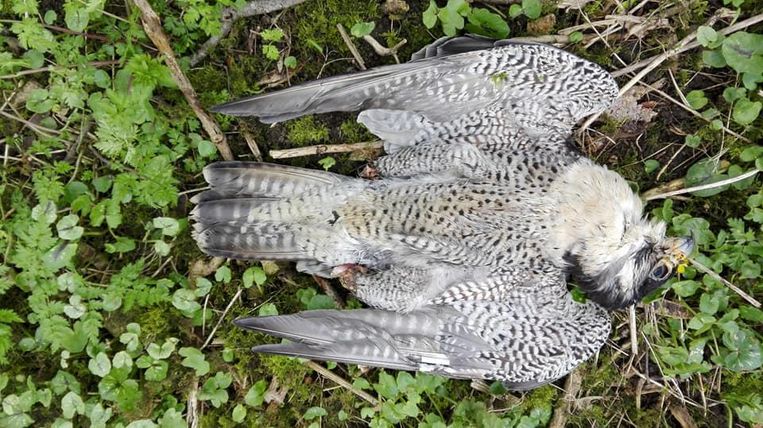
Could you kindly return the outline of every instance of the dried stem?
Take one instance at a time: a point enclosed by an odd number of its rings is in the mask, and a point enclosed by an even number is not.
[[[211,116],[207,114],[201,106],[195,91],[190,82],[183,72],[170,45],[169,41],[162,28],[160,19],[150,5],[147,0],[133,0],[133,2],[140,10],[144,31],[163,55],[174,80],[183,94],[208,135],[219,151],[224,160],[233,160],[233,156],[225,137],[218,125]]]
[[[649,201],[659,199],[664,199],[669,197],[698,191],[711,189],[735,183],[754,176],[761,171],[756,169],[734,177],[727,179],[703,185],[696,186],[663,193],[655,194],[654,189],[647,191],[642,194],[642,199]]]
[[[201,348],[202,349],[206,348],[211,342],[216,332],[225,318],[227,314],[235,303],[240,297],[242,293],[242,289],[238,288],[237,292],[230,301],[219,318],[216,324],[212,330],[204,343]]]
[[[366,142],[350,144],[322,145],[309,146],[290,149],[278,150],[271,150],[269,154],[274,159],[279,159],[299,157],[324,154],[329,153],[341,153],[373,149],[379,149],[383,148],[383,141],[374,141],[372,142]]]
[[[350,383],[341,377],[313,361],[307,361],[306,365],[326,378],[345,388],[356,395],[369,403],[373,406],[378,406],[380,401],[366,392],[356,388]]]
[[[756,308],[761,308],[761,303],[751,296],[732,283],[727,280],[723,278],[718,274],[694,259],[689,259],[692,265],[700,271],[710,276],[714,279],[722,283],[738,294],[741,297]]]
[[[336,26],[343,40],[353,56],[361,70],[366,70],[367,68],[364,61],[359,52],[357,48],[341,23],[338,23]]]
[[[581,389],[582,379],[579,368],[575,368],[567,377],[564,388],[564,395],[557,403],[553,417],[549,424],[549,428],[562,428],[566,426],[567,418],[578,393]]]

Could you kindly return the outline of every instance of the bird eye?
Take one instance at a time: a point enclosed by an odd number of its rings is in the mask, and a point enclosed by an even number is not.
[[[650,274],[650,278],[656,281],[663,281],[667,279],[671,273],[671,268],[664,263],[661,262],[656,266],[653,269]]]

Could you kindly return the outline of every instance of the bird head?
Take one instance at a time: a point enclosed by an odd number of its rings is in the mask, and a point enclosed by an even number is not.
[[[558,229],[559,237],[566,245],[562,247],[563,257],[570,275],[591,300],[610,310],[620,309],[633,304],[665,283],[685,262],[693,247],[692,238],[665,237],[666,227],[664,222],[645,219],[641,200],[630,188],[625,180],[617,174],[599,166],[586,165],[573,171],[573,175],[566,178],[566,184],[563,188],[562,221]]]

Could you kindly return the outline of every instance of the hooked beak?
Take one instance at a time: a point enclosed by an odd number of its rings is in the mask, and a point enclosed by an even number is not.
[[[668,242],[668,248],[666,252],[673,266],[677,266],[686,263],[688,257],[694,249],[694,240],[690,237],[683,237],[679,238],[671,238]]]

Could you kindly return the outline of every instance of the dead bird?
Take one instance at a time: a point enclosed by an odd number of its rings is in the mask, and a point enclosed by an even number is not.
[[[610,311],[631,305],[667,281],[692,248],[690,238],[666,238],[664,223],[645,219],[641,202],[622,177],[582,156],[571,141],[572,128],[581,118],[605,110],[617,96],[617,85],[605,69],[554,47],[470,37],[442,38],[415,54],[410,62],[322,80],[221,105],[214,112],[255,117],[268,124],[314,113],[361,110],[357,120],[385,142],[386,155],[370,166],[376,181],[325,172],[264,163],[221,162],[205,167],[204,176],[211,188],[194,198],[194,237],[206,254],[238,259],[295,260],[299,271],[339,279],[372,309],[315,311],[236,320],[240,327],[288,339],[289,343],[256,346],[253,351],[398,369],[427,371],[455,378],[498,379],[513,389],[529,389],[559,378],[596,353],[610,334]],[[571,276],[590,299],[581,304],[572,299],[567,282]]]

